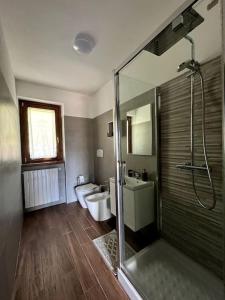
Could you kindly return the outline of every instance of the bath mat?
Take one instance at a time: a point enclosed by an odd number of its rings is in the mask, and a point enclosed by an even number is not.
[[[95,246],[101,255],[108,267],[112,270],[114,274],[116,274],[117,266],[117,235],[116,230],[114,230],[93,240],[93,242]],[[126,259],[130,258],[131,257],[136,254],[135,250],[126,243],[125,244],[125,249]]]

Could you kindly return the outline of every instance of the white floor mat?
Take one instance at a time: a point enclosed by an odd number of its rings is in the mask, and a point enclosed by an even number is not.
[[[117,267],[117,235],[116,230],[114,230],[110,232],[93,240],[93,242],[99,252],[110,269],[115,273],[116,273]],[[128,259],[137,253],[126,243],[125,242],[125,247],[126,259]]]

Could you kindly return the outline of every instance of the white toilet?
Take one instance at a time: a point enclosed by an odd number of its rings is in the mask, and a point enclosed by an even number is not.
[[[88,183],[90,184],[87,184],[79,186],[76,187],[75,190],[77,197],[78,200],[80,204],[83,208],[87,208],[86,202],[85,201],[85,197],[94,193],[96,193],[100,191],[100,187],[97,185],[92,183]]]
[[[107,220],[111,218],[110,199],[110,197],[109,192],[101,192],[103,193],[98,193],[88,196],[85,197],[85,200],[90,213],[95,221],[103,221]]]

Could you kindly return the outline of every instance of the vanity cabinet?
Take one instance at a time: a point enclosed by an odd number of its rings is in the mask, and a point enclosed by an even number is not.
[[[142,187],[139,180],[138,187],[134,185],[128,185],[123,187],[124,209],[124,221],[125,225],[129,227],[133,231],[135,232],[154,222],[154,182],[150,182],[144,183]],[[115,179],[110,177],[110,193],[111,213],[116,217],[116,208]]]

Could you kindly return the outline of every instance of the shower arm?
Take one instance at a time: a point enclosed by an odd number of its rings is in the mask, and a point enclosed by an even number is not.
[[[194,41],[189,35],[185,35],[187,36],[183,37],[191,43],[191,59],[194,60],[195,60],[195,46]]]

